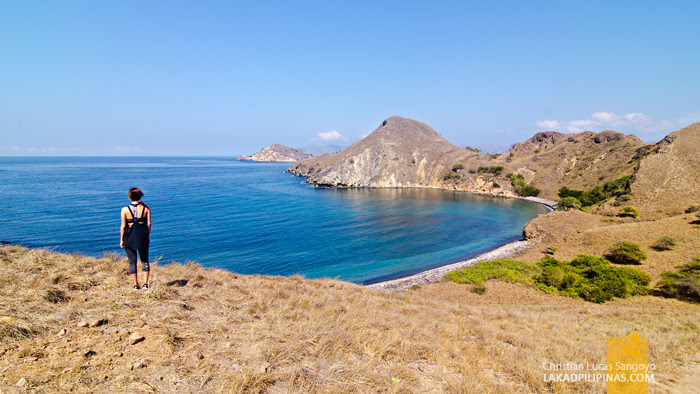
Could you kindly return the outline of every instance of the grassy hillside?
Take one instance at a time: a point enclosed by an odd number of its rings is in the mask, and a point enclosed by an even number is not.
[[[700,329],[697,318],[700,305],[648,296],[618,300],[601,305],[540,293],[524,286],[488,281],[485,295],[470,293],[468,284],[436,283],[401,293],[388,293],[334,280],[308,280],[298,277],[245,276],[191,264],[154,264],[151,291],[131,291],[124,259],[111,256],[99,259],[3,245],[0,254],[0,392],[31,390],[46,392],[345,392],[572,392],[605,390],[602,383],[544,383],[540,373],[544,362],[605,362],[606,337],[623,337],[634,329],[650,340],[650,360],[663,372],[699,372],[697,362],[700,351]],[[656,391],[683,391],[698,385],[697,375],[657,375]]]

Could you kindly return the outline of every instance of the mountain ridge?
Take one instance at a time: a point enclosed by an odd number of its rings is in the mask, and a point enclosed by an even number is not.
[[[591,131],[569,134],[554,131],[538,132],[530,138],[514,145],[504,154],[482,154],[476,149],[456,147],[424,122],[392,115],[368,136],[344,150],[317,158],[306,159],[293,164],[287,171],[306,178],[310,184],[325,187],[431,187],[474,192],[503,197],[517,197],[520,193],[507,176],[514,174],[521,176],[525,183],[540,190],[539,197],[558,200],[558,192],[563,187],[581,190],[589,190],[606,182],[626,176],[632,176],[632,194],[656,199],[653,204],[639,200],[637,205],[648,206],[659,215],[679,211],[684,204],[697,203],[692,197],[700,193],[700,180],[692,168],[699,168],[700,122],[673,133],[655,144],[648,144],[633,135],[607,130],[596,133]],[[658,187],[669,186],[684,198],[674,200],[669,196],[659,199],[665,193]],[[663,168],[664,163],[676,163],[674,172]],[[660,172],[664,174],[661,178],[655,174]]]

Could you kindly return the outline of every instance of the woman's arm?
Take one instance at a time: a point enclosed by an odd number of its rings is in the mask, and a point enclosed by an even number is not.
[[[124,249],[123,240],[124,233],[126,226],[126,216],[124,210],[126,208],[122,208],[121,212],[120,213],[121,218],[120,235],[120,247]]]
[[[147,219],[147,226],[149,241],[150,241],[151,223],[151,213],[150,209],[147,209],[146,215]]]

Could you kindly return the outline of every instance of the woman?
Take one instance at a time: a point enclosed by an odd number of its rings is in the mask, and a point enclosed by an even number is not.
[[[148,289],[149,285],[149,277],[150,269],[148,259],[148,253],[150,240],[151,220],[151,213],[149,207],[140,201],[143,196],[143,192],[138,188],[131,188],[128,192],[128,197],[133,203],[121,209],[121,238],[120,247],[124,248],[129,261],[129,273],[132,279],[134,285],[133,290],[139,290],[139,285],[137,275],[137,251],[142,263],[142,270],[144,273],[144,282],[143,289]]]

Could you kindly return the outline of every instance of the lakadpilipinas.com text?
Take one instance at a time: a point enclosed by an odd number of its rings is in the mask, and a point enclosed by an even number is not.
[[[544,362],[543,369],[547,372],[542,375],[545,382],[654,382],[654,376],[653,372],[657,367],[653,364],[627,364],[618,362],[614,364],[565,363],[556,363]]]

